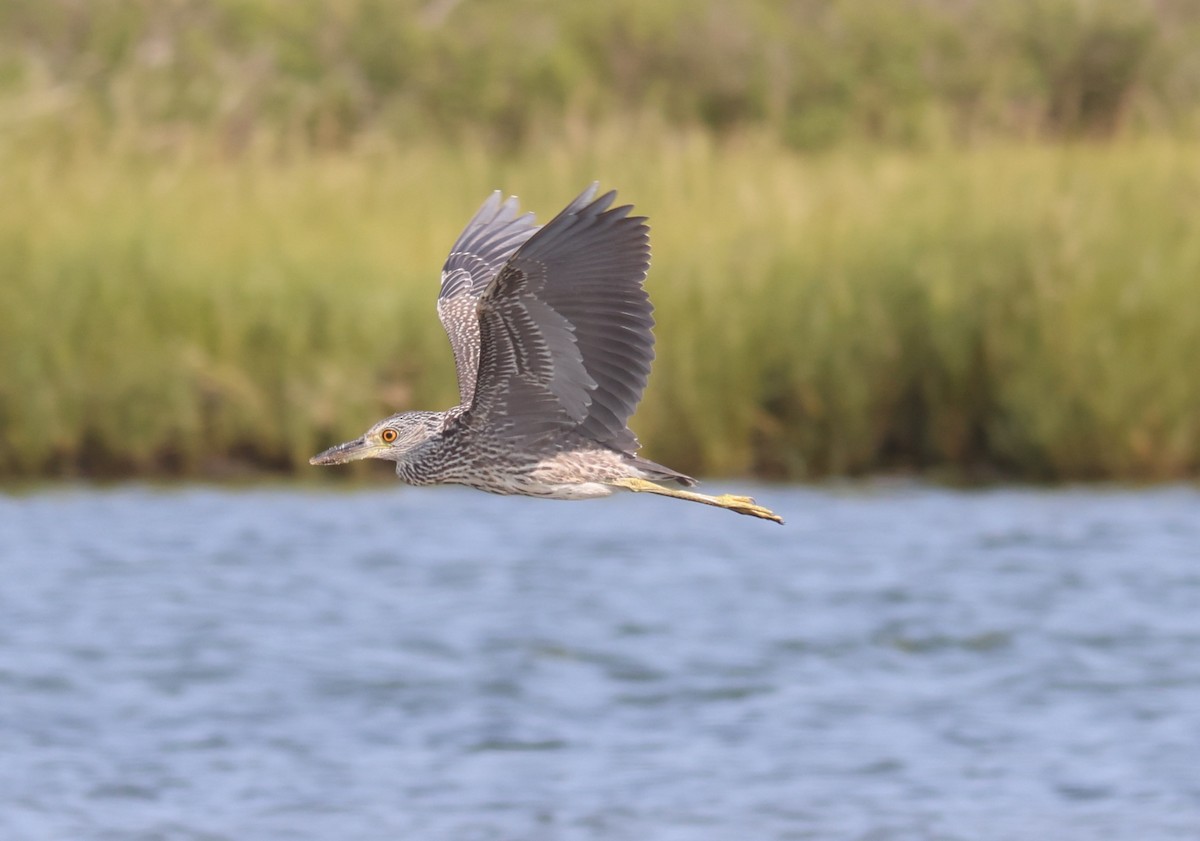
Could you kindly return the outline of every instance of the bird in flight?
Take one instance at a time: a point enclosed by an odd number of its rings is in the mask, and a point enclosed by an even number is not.
[[[459,484],[494,493],[562,499],[602,498],[620,490],[650,493],[697,502],[780,523],[781,517],[748,497],[729,494],[710,496],[679,488],[695,486],[696,479],[637,455],[640,443],[626,424],[643,395],[654,353],[652,307],[643,285],[651,261],[646,218],[630,215],[631,205],[613,207],[615,190],[597,197],[598,185],[594,183],[545,226],[536,226],[532,213],[520,214],[516,197],[502,201],[499,191],[487,199],[455,243],[443,268],[437,311],[453,347],[461,404],[443,412],[417,411],[399,413],[379,421],[362,436],[314,455],[311,465],[331,465],[369,457],[394,461],[399,478],[411,485]]]

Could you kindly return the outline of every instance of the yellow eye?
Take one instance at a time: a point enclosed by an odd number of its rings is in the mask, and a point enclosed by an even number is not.
[[[380,433],[380,437],[383,442],[389,444],[394,443],[398,436],[397,431],[392,428],[386,428]]]

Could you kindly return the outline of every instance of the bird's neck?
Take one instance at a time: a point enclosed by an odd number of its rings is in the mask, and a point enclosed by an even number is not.
[[[428,434],[425,440],[405,453],[396,460],[396,473],[401,480],[410,485],[431,485],[444,481],[443,475],[449,454],[444,447],[445,435],[448,426],[454,416],[455,408],[445,412],[433,413],[421,413]]]

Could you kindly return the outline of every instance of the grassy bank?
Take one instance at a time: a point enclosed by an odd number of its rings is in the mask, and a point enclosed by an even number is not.
[[[652,457],[695,473],[806,477],[896,468],[993,469],[1024,477],[1175,477],[1200,470],[1200,236],[1200,147],[1167,141],[1088,147],[1011,147],[942,154],[844,153],[817,159],[796,157],[768,141],[715,144],[704,133],[668,135],[627,127],[571,147],[535,150],[499,164],[486,152],[447,152],[432,144],[281,163],[179,160],[169,165],[80,159],[69,165],[39,159],[5,160],[6,200],[0,207],[0,476],[210,473],[230,459],[278,469],[301,469],[310,453],[398,408],[449,406],[456,398],[452,362],[433,309],[439,264],[462,224],[492,187],[518,193],[544,219],[595,177],[651,216],[654,263],[648,284],[658,309],[659,359],[635,426]]]

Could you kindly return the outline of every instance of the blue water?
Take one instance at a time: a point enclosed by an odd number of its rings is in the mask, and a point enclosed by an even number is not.
[[[124,487],[0,495],[0,838],[5,841],[347,839],[704,841],[708,839],[1002,839],[1200,839],[1200,492],[1194,489],[953,492],[904,483],[817,489],[767,487],[750,490],[789,519],[786,527],[676,501],[632,495],[579,504],[500,498],[468,491],[384,487],[350,491]]]

